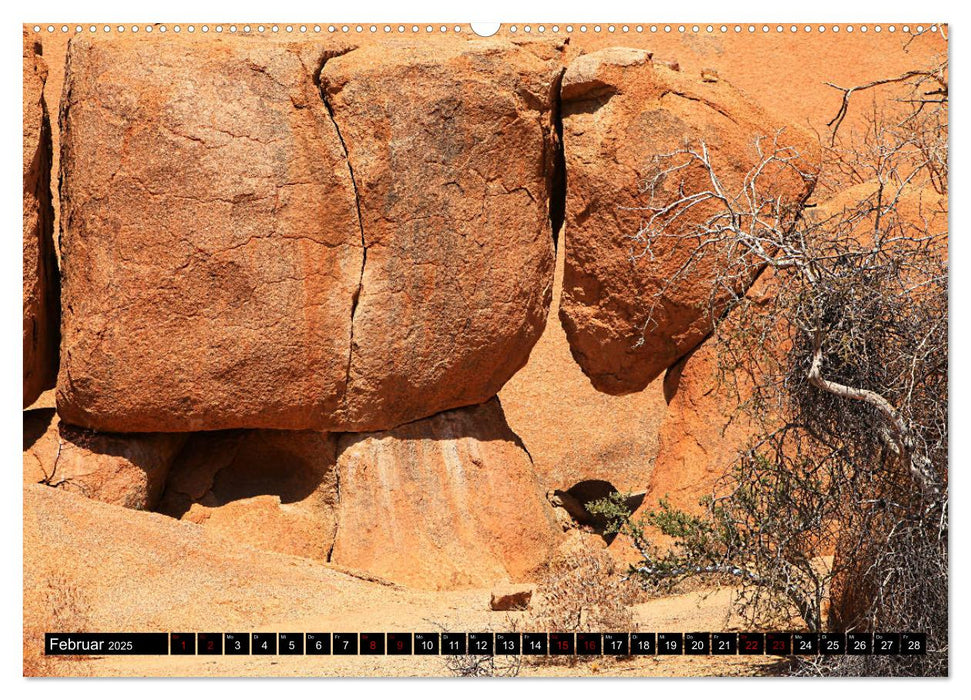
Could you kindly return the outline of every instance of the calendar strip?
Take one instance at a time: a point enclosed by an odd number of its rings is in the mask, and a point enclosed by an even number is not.
[[[907,632],[903,633],[707,632],[466,632],[232,632],[218,633],[173,632],[165,633],[45,633],[45,656],[160,655],[326,656],[335,655],[409,656],[413,655],[546,656],[629,656],[764,655],[777,656],[856,655],[921,655],[927,653],[926,633]]]

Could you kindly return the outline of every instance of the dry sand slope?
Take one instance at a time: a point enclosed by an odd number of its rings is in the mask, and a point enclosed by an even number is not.
[[[316,561],[259,550],[233,542],[191,523],[96,502],[73,494],[36,485],[24,488],[24,603],[27,634],[45,630],[50,623],[91,630],[164,631],[412,631],[510,629],[516,614],[488,611],[489,590],[478,589],[456,592],[416,591],[361,578]],[[54,673],[80,673],[86,675],[327,675],[448,675],[442,660],[431,657],[254,657],[109,657],[87,660],[69,669],[54,665]],[[747,675],[768,672],[777,659],[741,659],[651,657],[617,662],[606,660],[572,666],[523,666],[522,675]],[[673,630],[723,629],[730,604],[730,590],[696,593],[662,599],[638,606],[636,613],[642,628]],[[80,591],[72,603],[55,613],[60,621],[51,623],[51,601],[63,601],[70,589]],[[37,639],[25,648],[26,664],[32,663],[39,646]],[[67,573],[55,563],[72,561]],[[730,627],[739,627],[738,620],[727,621]]]

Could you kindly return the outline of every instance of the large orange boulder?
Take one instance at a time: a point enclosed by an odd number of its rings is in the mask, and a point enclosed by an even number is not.
[[[52,154],[51,129],[44,93],[48,70],[41,56],[41,45],[25,32],[23,38],[23,407],[32,404],[44,390],[53,386],[57,375],[59,304],[58,280],[53,235],[53,214],[50,183]]]
[[[563,126],[567,181],[564,290],[560,314],[574,357],[597,389],[614,394],[639,391],[699,343],[712,329],[712,316],[731,295],[742,292],[755,277],[757,266],[744,275],[733,269],[721,288],[715,281],[727,251],[694,237],[699,227],[726,207],[719,199],[701,197],[706,191],[719,190],[737,211],[743,226],[752,222],[744,217],[746,176],[762,159],[755,144],[758,138],[765,156],[780,148],[803,154],[796,168],[767,163],[758,182],[759,197],[773,197],[779,204],[782,226],[789,225],[812,189],[816,150],[810,137],[777,123],[715,74],[686,75],[675,66],[655,61],[648,51],[615,47],[578,57],[569,66],[562,80]],[[681,155],[667,156],[689,146],[700,153],[702,142],[719,184],[713,188],[707,169]],[[650,223],[655,234],[649,247],[635,237]],[[652,192],[649,182],[672,166],[681,166],[658,179]],[[681,199],[683,205],[666,209]]]
[[[151,510],[158,504],[170,468],[187,436],[179,434],[103,434],[62,423],[53,409],[41,408],[24,412],[23,424],[24,436],[23,466],[25,483],[39,483],[80,494],[95,500],[139,510]]]
[[[525,362],[543,330],[550,302],[554,261],[549,206],[555,149],[553,111],[561,68],[556,45],[520,46],[497,40],[438,42],[391,41],[359,49],[328,61],[320,74],[321,88],[345,144],[358,195],[362,242],[366,251],[353,319],[346,427],[357,430],[385,428],[451,408],[487,401]]]
[[[415,587],[430,589],[458,589],[527,579],[550,555],[556,543],[552,511],[541,490],[528,454],[509,428],[497,399],[481,405],[450,411],[385,432],[343,436],[340,441],[338,463],[339,525],[331,562]]]
[[[317,41],[291,44],[263,40],[164,38],[137,41],[80,37],[70,43],[62,113],[64,357],[58,382],[58,409],[66,421],[103,431],[190,431],[238,428],[382,430],[454,407],[487,400],[524,363],[545,322],[552,276],[552,243],[547,211],[553,141],[552,108],[558,71],[554,59],[502,42],[458,42],[428,50],[423,42],[357,52]]]
[[[353,300],[362,257],[353,185],[337,132],[314,85],[313,75],[326,53],[323,45],[297,47],[260,41],[179,38],[129,41],[78,37],[69,46],[61,116],[63,327],[65,353],[58,382],[58,409],[65,421],[104,431],[190,431],[242,426],[287,428],[329,421],[342,402]]]
[[[337,439],[331,435],[309,431],[232,430],[192,434],[186,443],[170,472],[158,512],[202,525],[239,543],[266,550],[326,561],[333,544],[337,525],[336,518],[337,487],[335,465]]]

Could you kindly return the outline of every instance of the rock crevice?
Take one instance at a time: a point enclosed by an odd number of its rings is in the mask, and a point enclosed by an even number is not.
[[[558,249],[566,212],[567,177],[563,136],[562,91],[562,83],[566,68],[564,67],[556,78],[552,87],[553,96],[552,117],[554,150],[552,158],[552,165],[550,179],[549,215],[553,237],[554,255]]]
[[[354,328],[355,318],[364,283],[364,276],[367,263],[367,256],[368,248],[361,208],[360,194],[354,174],[354,168],[343,136],[332,106],[323,87],[320,82],[320,74],[329,59],[335,56],[327,55],[316,72],[315,79],[318,90],[334,128],[341,146],[353,190],[361,243],[361,264],[357,287],[353,295],[351,306],[349,339],[342,404],[342,409],[346,412],[351,383],[351,370],[353,362],[354,348]],[[342,52],[334,55],[343,55],[348,52]]]
[[[23,408],[33,404],[43,391],[53,386],[57,375],[59,334],[59,275],[54,247],[53,228],[54,216],[51,190],[52,138],[50,119],[44,93],[49,70],[42,56],[42,46],[25,32],[23,39],[23,390]]]

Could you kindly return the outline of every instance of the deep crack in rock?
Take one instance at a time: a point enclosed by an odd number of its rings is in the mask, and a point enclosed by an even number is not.
[[[358,284],[352,299],[348,354],[347,359],[345,376],[344,393],[341,405],[346,410],[348,396],[350,392],[351,374],[351,369],[354,350],[354,329],[355,317],[363,286],[363,278],[367,260],[367,245],[361,208],[360,195],[357,185],[348,149],[342,134],[333,109],[320,78],[321,72],[329,59],[354,51],[353,47],[336,53],[327,53],[323,58],[319,67],[314,76],[320,96],[333,125],[343,152],[353,190],[361,240],[362,256]]]

